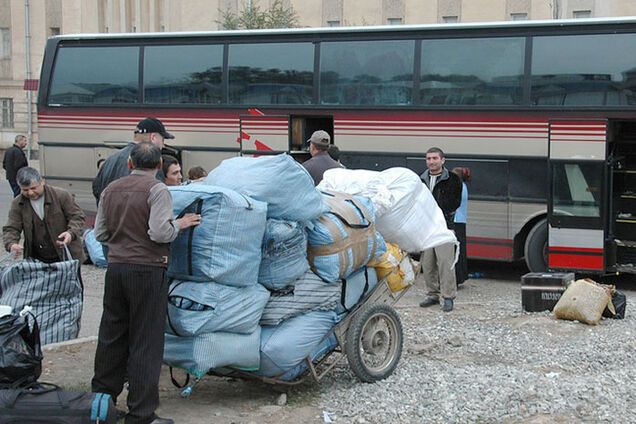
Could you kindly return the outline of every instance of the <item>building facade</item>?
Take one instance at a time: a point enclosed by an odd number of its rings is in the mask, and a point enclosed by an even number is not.
[[[219,29],[223,11],[239,12],[249,7],[267,8],[275,0],[0,0],[0,148],[9,147],[17,134],[27,134],[33,143],[32,148],[37,149],[36,86],[47,38],[61,34],[84,33],[150,32],[177,31],[206,31]],[[419,24],[522,20],[636,16],[636,1],[632,0],[282,0],[284,6],[295,9],[300,27],[311,27]]]

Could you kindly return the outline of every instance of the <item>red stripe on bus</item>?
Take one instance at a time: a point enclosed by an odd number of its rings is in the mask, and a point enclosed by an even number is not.
[[[592,248],[576,247],[554,246],[550,246],[550,250],[552,251],[553,250],[563,252],[572,252],[574,253],[579,252],[588,254],[591,253],[602,255],[603,253],[603,249],[601,248]]]
[[[449,138],[453,137],[472,138],[493,138],[510,139],[514,138],[523,139],[534,139],[546,141],[546,137],[531,136],[515,136],[511,135],[509,136],[481,135],[465,135],[461,136],[450,134],[446,135],[436,134],[431,134],[430,137],[438,137]],[[388,134],[366,133],[353,133],[349,132],[345,133],[340,133],[336,130],[336,135],[341,136],[372,136],[376,137],[385,136],[392,137],[390,136],[409,137],[422,137],[427,135],[425,134]]]
[[[467,242],[467,256],[471,258],[490,259],[505,260],[512,261],[513,255],[512,246],[497,245],[491,244],[482,244]]]
[[[433,128],[429,127],[425,128],[411,127],[394,128],[378,121],[375,128],[368,128],[368,126],[356,126],[334,125],[335,129],[339,131],[358,131],[361,129],[365,129],[368,131],[384,131],[388,130],[395,131],[408,131],[431,132],[436,131],[459,132],[495,133],[530,133],[547,135],[547,131],[538,130],[506,129],[491,129],[487,128],[483,129],[455,128]]]
[[[574,254],[549,254],[549,268],[577,269],[596,270],[604,270],[604,265],[603,256],[580,255]]]

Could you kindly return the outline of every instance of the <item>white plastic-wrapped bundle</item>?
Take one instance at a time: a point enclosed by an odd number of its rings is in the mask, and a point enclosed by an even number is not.
[[[400,248],[409,252],[420,252],[426,249],[439,246],[448,243],[455,243],[456,239],[452,231],[448,230],[443,214],[429,190],[422,182],[418,175],[406,168],[396,167],[380,172],[339,169],[330,170],[326,171],[324,177],[325,185],[335,190],[367,197],[373,202],[377,210],[376,219],[376,228],[382,235],[387,242],[397,244]]]

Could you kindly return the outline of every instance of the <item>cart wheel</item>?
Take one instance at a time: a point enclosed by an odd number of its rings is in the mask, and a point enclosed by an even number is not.
[[[402,353],[403,335],[402,325],[398,315],[391,306],[384,304],[375,304],[361,309],[352,320],[346,333],[346,354],[350,367],[361,381],[370,383],[384,379],[392,374],[398,363]]]

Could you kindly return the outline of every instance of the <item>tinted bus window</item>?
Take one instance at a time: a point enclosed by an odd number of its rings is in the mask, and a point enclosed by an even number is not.
[[[57,53],[48,102],[50,104],[125,104],[138,103],[139,57],[139,47],[61,47]]]
[[[229,101],[233,104],[311,104],[313,97],[313,82],[314,48],[312,43],[274,43],[262,44],[238,44],[229,46]]]
[[[472,160],[446,159],[445,167],[450,171],[455,167],[466,167],[470,168],[471,174],[471,181],[468,187],[470,198],[477,200],[508,201],[509,181],[509,165],[507,160]]]
[[[223,46],[217,45],[181,45],[179,46],[166,46],[146,47],[144,53],[144,103],[220,104],[222,99],[222,92],[221,88],[223,60]]]
[[[427,105],[513,105],[522,103],[522,88],[524,69],[524,52],[525,40],[521,38],[492,38],[482,39],[422,40],[420,92],[421,103]]]
[[[412,103],[413,74],[414,62],[414,41],[362,41],[360,42],[325,42],[321,44],[320,74],[321,88],[320,103],[330,105],[408,105]]]
[[[636,37],[632,34],[616,34],[612,35],[590,35],[537,37],[533,38],[532,80],[531,97],[534,105],[562,105],[573,106],[622,105],[636,105],[636,67],[633,62],[636,55]]]
[[[548,181],[547,159],[511,159],[509,168],[510,176],[510,196],[513,200],[523,202],[543,202],[547,199]]]

